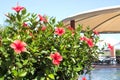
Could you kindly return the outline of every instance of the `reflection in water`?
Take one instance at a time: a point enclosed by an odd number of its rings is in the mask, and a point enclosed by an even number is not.
[[[120,80],[120,68],[103,68],[99,69],[96,69],[92,71],[90,71],[92,72],[86,75],[87,80]],[[80,75],[80,78],[77,80],[81,80],[82,75],[81,77]]]

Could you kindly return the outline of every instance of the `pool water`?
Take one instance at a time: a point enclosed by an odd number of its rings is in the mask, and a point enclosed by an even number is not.
[[[99,68],[101,69],[97,69],[90,71],[92,72],[84,76],[88,79],[86,80],[120,80],[120,68]],[[81,77],[80,75],[80,78],[77,80],[81,80],[82,75]]]

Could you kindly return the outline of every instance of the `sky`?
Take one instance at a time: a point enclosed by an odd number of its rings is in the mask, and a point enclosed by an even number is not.
[[[0,0],[0,24],[3,25],[4,25],[4,22],[6,18],[4,14],[8,13],[9,12],[15,12],[12,9],[12,7],[15,7],[18,2],[20,6],[24,6],[27,10],[28,12],[40,14],[45,15],[43,14],[50,16],[50,17],[54,17],[58,20],[56,21],[60,21],[64,19],[69,16],[79,13],[82,13],[83,12],[97,9],[102,8],[114,6],[120,6],[120,0]],[[109,42],[113,44],[113,45],[119,42],[120,40],[120,34],[106,34],[101,36],[102,39],[107,39],[108,41]]]
[[[61,20],[67,17],[67,16],[74,15],[74,14],[90,10],[106,7],[115,6],[120,5],[120,0],[0,0],[0,24],[4,24],[3,23],[5,19],[4,13],[5,14],[9,12],[13,12],[13,10],[11,8],[17,5],[18,2],[20,4],[18,5],[25,6],[23,7],[27,8],[28,12],[34,13],[45,14],[52,17],[53,16],[54,18],[55,16],[57,20]]]

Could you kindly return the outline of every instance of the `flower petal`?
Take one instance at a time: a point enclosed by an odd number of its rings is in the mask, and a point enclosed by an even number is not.
[[[25,46],[27,46],[27,44],[26,43],[19,40],[16,40],[9,46],[14,49],[15,52],[19,54],[19,53],[27,51],[26,50]]]
[[[53,60],[54,57],[54,54],[50,54],[50,56]]]
[[[16,45],[13,43],[9,46],[14,49],[16,48]]]
[[[51,62],[56,65],[59,65],[60,63],[60,61],[54,60]]]
[[[22,53],[21,52],[21,50],[15,49],[13,50],[18,54]]]

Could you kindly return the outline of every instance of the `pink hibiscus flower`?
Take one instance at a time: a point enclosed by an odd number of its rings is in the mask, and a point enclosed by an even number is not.
[[[59,28],[58,26],[55,30],[55,34],[57,34],[59,36],[63,35],[65,33],[65,29],[63,28]]]
[[[100,35],[98,34],[100,33],[95,30],[93,30],[93,33],[96,35]]]
[[[55,65],[59,65],[60,63],[63,59],[61,55],[57,52],[53,53],[55,54],[50,54],[50,57],[54,60],[51,62]]]
[[[87,41],[88,39],[88,38],[84,36],[79,38],[81,39],[79,40],[83,41]]]
[[[47,22],[47,18],[46,20],[45,16],[41,16],[40,13],[38,16],[40,21]]]
[[[89,47],[94,47],[94,45],[92,39],[89,39],[86,41]]]
[[[12,8],[14,10],[18,13],[25,8],[21,6],[20,7],[17,3],[17,6]]]
[[[82,37],[80,37],[81,42],[82,41],[85,41],[88,45],[90,48],[94,46],[93,41],[93,40],[88,38],[84,36]]]
[[[10,46],[12,48],[13,48],[16,53],[19,54],[22,52],[25,52],[26,50],[25,46],[27,46],[26,43],[19,40],[15,40]]]
[[[46,26],[42,26],[41,30],[44,31],[46,30]]]

